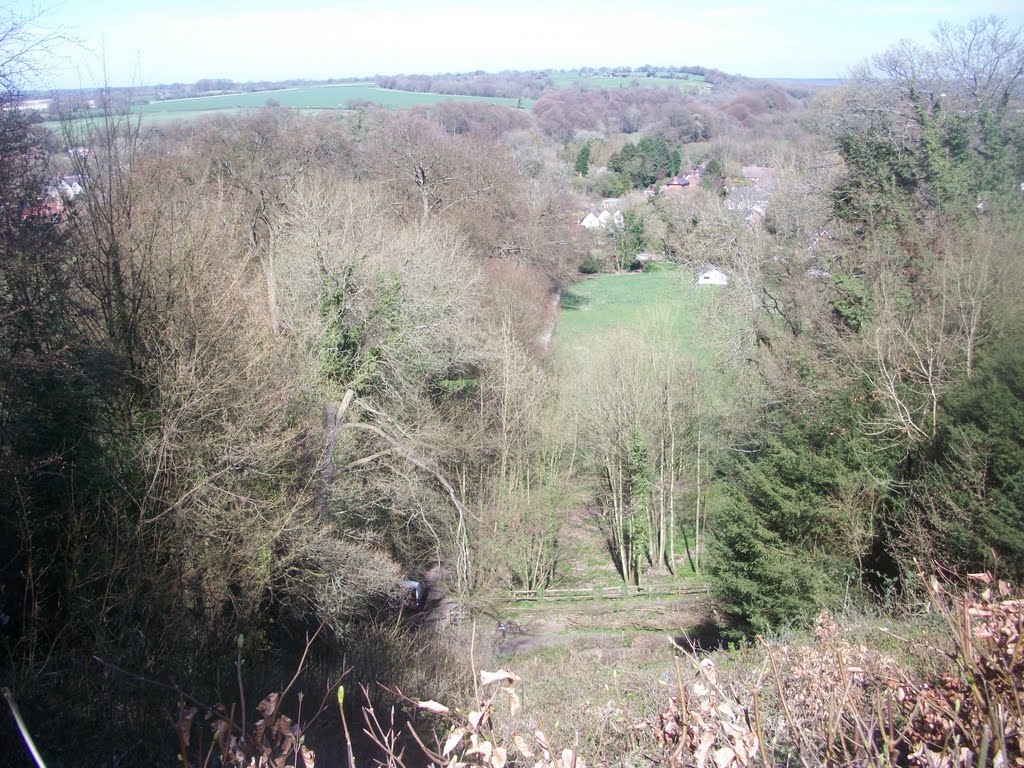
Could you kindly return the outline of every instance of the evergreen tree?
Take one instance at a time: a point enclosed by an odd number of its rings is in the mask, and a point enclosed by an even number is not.
[[[927,552],[946,566],[966,572],[997,569],[1001,576],[1024,580],[1024,333],[1016,332],[997,342],[982,360],[971,378],[954,387],[943,400],[943,425],[935,445],[926,447],[911,464],[912,473],[903,507],[899,509],[896,529],[902,539],[893,542],[897,552],[909,557]]]
[[[644,136],[636,144],[627,143],[620,152],[613,154],[609,159],[608,167],[623,176],[632,187],[645,187],[654,183],[659,179],[678,173],[681,161],[681,156],[678,148],[671,148],[663,137],[648,137]]]
[[[584,177],[588,175],[590,159],[590,146],[588,141],[581,146],[576,156],[574,170],[579,176]]]
[[[886,473],[885,465],[875,465],[869,473],[861,467],[874,456],[865,438],[857,437],[855,427],[863,416],[857,394],[844,392],[823,400],[815,410],[781,409],[765,424],[760,441],[750,453],[743,453],[724,471],[723,500],[710,510],[709,574],[712,588],[727,611],[742,629],[760,631],[786,624],[807,624],[823,606],[836,605],[875,541],[872,519],[859,519],[844,500],[870,496]],[[839,440],[836,435],[851,435]]]

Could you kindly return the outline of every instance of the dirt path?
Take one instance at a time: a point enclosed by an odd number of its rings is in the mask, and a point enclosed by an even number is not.
[[[511,606],[508,611],[509,617],[504,622],[506,630],[503,636],[496,630],[497,649],[502,656],[512,656],[557,646],[566,646],[576,650],[630,648],[643,636],[653,636],[662,644],[666,637],[686,634],[705,635],[713,607],[705,596],[686,596],[677,598],[638,598],[618,600],[591,600]]]

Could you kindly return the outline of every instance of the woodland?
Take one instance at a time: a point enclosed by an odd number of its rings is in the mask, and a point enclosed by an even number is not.
[[[790,88],[692,67],[712,88],[554,88],[542,73],[391,78],[387,88],[536,98],[531,110],[455,101],[398,112],[367,106],[322,116],[279,107],[149,126],[115,92],[96,90],[101,116],[44,128],[21,108],[33,28],[12,20],[0,37],[0,681],[11,715],[0,726],[5,765],[363,766],[804,765],[1024,765],[1024,323],[1024,33],[993,17],[938,28],[928,46],[902,43],[869,58],[836,88]],[[643,668],[550,649],[517,656],[505,644],[510,593],[555,590],[581,555],[575,548],[583,512],[602,538],[602,563],[624,592],[687,578],[708,593],[697,618],[661,633]],[[729,273],[729,285],[703,297],[692,319],[699,346],[680,342],[673,314],[646,316],[567,359],[557,326],[579,281],[632,278],[639,254],[652,255],[682,297],[708,263]],[[445,599],[442,621],[420,621],[404,607],[399,582],[420,578]],[[771,169],[758,216],[737,216],[729,203],[749,167]],[[605,198],[622,205],[622,223],[591,234],[578,222]],[[647,191],[692,168],[702,181],[680,195]],[[82,193],[43,192],[74,177]]]

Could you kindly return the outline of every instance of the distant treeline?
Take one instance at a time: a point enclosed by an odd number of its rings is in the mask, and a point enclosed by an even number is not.
[[[192,83],[176,83],[141,86],[112,87],[85,89],[66,89],[29,91],[23,95],[27,99],[53,99],[61,104],[75,104],[95,100],[101,89],[107,98],[129,102],[151,101],[193,97],[222,93],[251,93],[289,88],[357,82],[360,78],[334,78],[326,80],[294,79],[278,81],[258,81],[238,82],[225,78],[204,78]],[[373,78],[366,78],[367,83]]]
[[[377,82],[381,88],[396,90],[485,97],[497,97],[537,99],[546,90],[555,86],[548,73],[542,72],[509,72],[494,74],[478,71],[470,73],[432,75],[403,75],[380,77]]]
[[[567,142],[580,132],[615,133],[645,133],[662,136],[673,142],[684,143],[707,140],[715,134],[715,126],[732,121],[747,123],[756,118],[778,112],[787,112],[797,108],[798,102],[781,89],[748,81],[749,87],[698,99],[674,88],[637,88],[584,90],[571,88],[547,91],[534,105],[533,112],[540,128],[551,137]]]
[[[651,77],[679,79],[681,84],[698,77],[715,86],[748,81],[744,77],[732,75],[713,69],[697,66],[656,67],[651,65],[639,67],[584,67],[577,70],[562,70],[489,73],[480,70],[467,73],[447,73],[435,75],[398,75],[377,77],[380,88],[398,90],[472,96],[538,99],[543,93],[557,89],[551,74],[571,74],[583,77],[598,76],[637,79]]]

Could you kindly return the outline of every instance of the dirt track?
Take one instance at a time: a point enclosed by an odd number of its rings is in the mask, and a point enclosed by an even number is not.
[[[708,633],[711,606],[707,598],[680,598],[578,601],[515,606],[509,610],[504,637],[495,629],[495,640],[500,656],[513,656],[551,647],[567,646],[577,650],[589,649],[606,653],[633,646],[644,638],[651,638],[662,644],[667,636],[698,635],[702,637]]]

